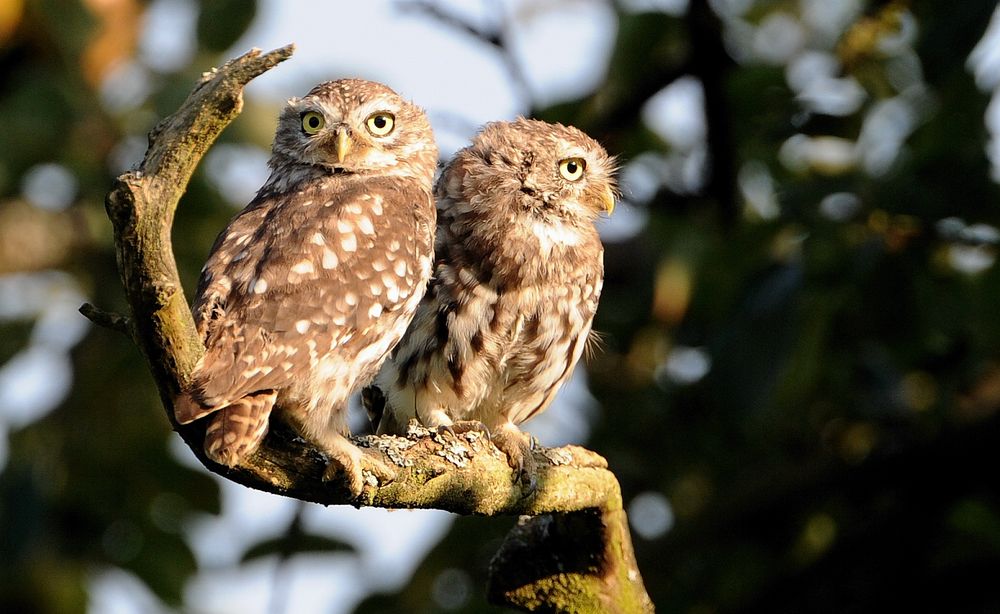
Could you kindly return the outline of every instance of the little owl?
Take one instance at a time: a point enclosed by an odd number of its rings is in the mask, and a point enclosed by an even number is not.
[[[615,203],[615,164],[602,147],[578,129],[524,118],[511,122],[490,123],[449,162],[436,185],[438,216],[433,279],[404,338],[365,393],[365,402],[379,433],[400,433],[412,417],[429,427],[455,429],[485,428],[508,459],[522,483],[533,489],[535,468],[530,451],[531,439],[516,426],[545,411],[585,350],[603,282],[603,248],[593,223],[602,210],[610,213]]]
[[[280,116],[269,163],[272,172],[253,200],[220,234],[202,271],[192,310],[207,351],[194,370],[192,381],[175,403],[175,417],[182,425],[210,414],[204,446],[208,458],[231,467],[257,449],[267,432],[270,412],[275,406],[298,433],[330,458],[324,480],[343,471],[355,496],[363,489],[362,468],[385,480],[393,474],[382,461],[347,440],[347,398],[371,379],[409,325],[431,272],[435,212],[431,190],[438,153],[426,114],[382,84],[347,78],[318,85],[303,98],[290,99]]]

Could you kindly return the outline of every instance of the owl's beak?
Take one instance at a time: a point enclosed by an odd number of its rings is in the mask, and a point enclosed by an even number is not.
[[[604,208],[608,215],[611,215],[615,207],[616,203],[616,199],[613,191],[609,186],[602,195],[602,200],[605,206]]]
[[[335,135],[335,153],[339,164],[343,162],[351,148],[352,142],[346,128],[341,128],[336,130]]]

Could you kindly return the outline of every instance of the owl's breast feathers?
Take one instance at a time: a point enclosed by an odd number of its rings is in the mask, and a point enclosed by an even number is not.
[[[178,422],[189,422],[256,391],[285,389],[297,382],[316,378],[316,371],[333,356],[362,370],[375,368],[407,326],[429,276],[435,212],[429,191],[409,182],[386,178],[368,178],[363,181],[333,176],[280,194],[263,190],[221,233],[201,274],[193,309],[197,327],[207,351],[196,369],[189,395],[181,397],[175,409]]]
[[[409,331],[389,364],[380,373],[376,384],[386,393],[398,423],[394,429],[405,428],[404,404],[444,408],[453,419],[476,419],[493,426],[506,419],[518,424],[545,409],[584,351],[603,283],[603,251],[592,225],[570,243],[542,253],[537,243],[541,240],[529,222],[514,224],[494,234],[484,232],[484,225],[452,216],[453,208],[444,208],[438,230],[436,263],[430,287]]]

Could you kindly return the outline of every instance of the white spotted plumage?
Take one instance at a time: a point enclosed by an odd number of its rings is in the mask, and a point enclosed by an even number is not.
[[[253,201],[221,232],[202,274],[192,311],[207,351],[194,371],[192,383],[175,402],[175,415],[182,424],[212,414],[205,445],[208,457],[231,466],[255,450],[264,436],[271,408],[277,407],[302,436],[328,455],[331,463],[325,478],[343,470],[352,493],[360,493],[363,467],[388,478],[389,468],[375,457],[363,453],[346,439],[348,395],[370,380],[406,328],[429,276],[435,212],[430,190],[438,153],[425,114],[383,85],[357,80],[344,80],[320,84],[302,99],[292,99],[279,118],[271,161],[272,174]],[[382,137],[365,131],[365,118],[375,111],[393,114],[394,130]],[[324,127],[310,134],[304,129],[302,116],[319,112],[325,119]],[[374,265],[394,259],[410,262],[404,276]],[[343,152],[335,135],[346,131],[350,150]]]

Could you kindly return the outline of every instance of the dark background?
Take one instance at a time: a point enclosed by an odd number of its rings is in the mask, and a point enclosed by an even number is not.
[[[831,37],[808,26],[806,1],[691,2],[677,15],[615,5],[616,35],[604,82],[591,95],[549,107],[533,103],[530,116],[577,125],[603,142],[625,164],[625,208],[643,221],[640,233],[607,244],[607,280],[596,325],[606,346],[586,367],[590,389],[599,403],[586,445],[604,455],[621,482],[641,571],[653,600],[662,612],[739,612],[1000,611],[1000,492],[993,463],[1000,436],[1000,270],[993,266],[1000,210],[986,117],[994,75],[969,58],[996,10],[992,0],[851,3],[859,8]],[[207,611],[184,599],[185,583],[200,572],[185,526],[190,518],[220,512],[219,485],[206,472],[179,461],[173,436],[138,351],[118,333],[90,328],[81,339],[16,303],[39,278],[54,301],[79,296],[107,309],[125,309],[101,201],[130,144],[182,101],[200,72],[224,61],[259,9],[255,2],[201,1],[197,25],[197,52],[185,68],[156,75],[140,103],[118,112],[101,93],[116,63],[133,57],[145,3],[129,0],[6,0],[0,7],[0,277],[5,295],[0,302],[1,421],[8,444],[0,449],[0,612],[74,612],[86,610],[94,574],[119,567],[148,589],[147,610]],[[486,565],[513,519],[459,518],[399,593],[371,596],[357,608],[364,612],[492,611],[484,599]],[[194,178],[177,219],[175,247],[189,290],[214,236],[233,212],[202,169]],[[650,98],[680,78],[701,86],[706,130],[681,147],[652,130],[642,111]],[[445,5],[400,2],[384,19],[422,17],[505,58],[514,87],[524,78],[508,43],[519,22],[462,24]],[[30,349],[41,351],[73,378],[47,411],[21,411],[9,392],[22,372],[10,367]],[[314,534],[294,522],[283,537],[259,544],[243,558],[293,561],[303,552],[352,556],[348,543]],[[224,133],[223,142],[268,145],[275,110],[248,105],[244,118]],[[804,90],[808,78],[826,79],[842,90]],[[44,389],[63,380],[35,377],[30,385]],[[809,52],[825,60],[814,66],[800,61]],[[280,588],[268,609],[283,611]]]

